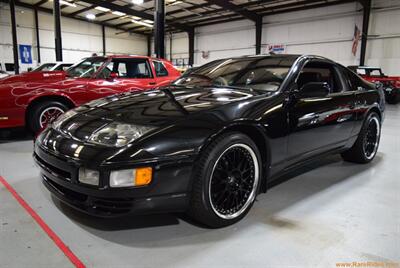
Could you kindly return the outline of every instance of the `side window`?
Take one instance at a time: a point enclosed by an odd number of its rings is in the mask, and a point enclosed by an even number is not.
[[[379,77],[383,76],[383,75],[380,69],[374,69],[370,71],[370,76]]]
[[[73,65],[69,64],[65,64],[67,65],[62,65],[62,70],[65,71],[71,67]]]
[[[138,72],[137,73],[138,78],[151,78],[152,76],[149,67],[147,63],[147,61],[139,63],[138,63],[136,67]]]
[[[126,77],[127,77],[127,67],[125,62],[119,62],[118,65],[117,74],[118,72],[119,77],[123,78]]]
[[[354,91],[358,90],[361,88],[363,88],[363,84],[361,78],[357,75],[351,71],[347,70],[344,71],[344,72],[347,77],[348,83],[350,87],[351,90]]]
[[[360,75],[366,75],[366,70],[364,69],[357,69],[357,73]]]
[[[334,65],[328,63],[315,61],[311,61],[304,66],[297,79],[297,83],[299,90],[306,84],[312,82],[318,82],[327,83],[331,89],[330,93],[342,92],[344,89],[338,73]]]
[[[163,63],[158,61],[153,61],[156,74],[157,78],[158,77],[168,76],[168,72]]]
[[[109,62],[98,75],[98,78],[106,79],[109,78],[110,75],[113,70],[114,62]]]
[[[146,59],[120,59],[118,58],[107,64],[100,75],[101,78],[108,78],[111,72],[118,73],[118,77],[123,78],[141,79],[142,78],[152,78],[152,74],[151,74],[148,62]]]

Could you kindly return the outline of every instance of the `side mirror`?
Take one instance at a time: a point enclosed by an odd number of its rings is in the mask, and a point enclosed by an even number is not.
[[[119,77],[118,73],[114,72],[111,72],[108,78],[108,80],[112,80],[110,81],[114,80]]]
[[[302,86],[302,87],[299,92],[299,97],[303,98],[322,97],[326,97],[330,92],[330,87],[328,83],[324,82],[309,82]]]

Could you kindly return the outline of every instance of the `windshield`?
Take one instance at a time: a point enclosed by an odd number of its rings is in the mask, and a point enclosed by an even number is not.
[[[43,64],[32,70],[32,72],[44,71],[48,71],[52,69],[56,64],[54,63],[46,63],[48,64]]]
[[[277,91],[286,77],[294,61],[293,58],[279,57],[254,57],[252,58],[244,58],[219,60],[206,64],[183,76],[174,82],[175,85],[194,86],[219,86],[245,88],[256,90],[269,91]]]
[[[93,57],[95,58],[90,58],[86,59],[79,63],[69,68],[67,71],[68,76],[72,77],[81,78],[87,78],[91,77],[94,73],[96,73],[99,68],[107,61],[107,58],[101,57]]]

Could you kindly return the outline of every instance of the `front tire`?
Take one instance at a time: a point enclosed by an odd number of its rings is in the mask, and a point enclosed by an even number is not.
[[[343,159],[346,161],[358,163],[368,163],[372,161],[375,157],[379,146],[381,131],[381,121],[379,115],[375,112],[371,112],[365,121],[357,139],[354,145],[347,151],[341,154]]]
[[[34,133],[38,133],[42,129],[44,128],[55,119],[70,108],[62,102],[54,101],[44,101],[46,102],[41,102],[37,104],[32,108],[31,112],[28,116],[28,122],[30,130],[34,132]]]
[[[241,133],[236,132],[232,132],[220,136],[209,145],[202,154],[194,171],[193,184],[190,206],[188,213],[191,218],[210,227],[215,228],[227,226],[235,223],[242,219],[249,211],[255,200],[259,188],[262,172],[261,157],[256,145],[249,137]]]

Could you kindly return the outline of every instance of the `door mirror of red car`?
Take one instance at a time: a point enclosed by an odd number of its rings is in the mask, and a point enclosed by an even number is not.
[[[324,82],[309,82],[302,86],[299,93],[301,93],[298,95],[302,98],[322,97],[326,97],[330,92],[330,87],[328,83]]]
[[[114,72],[111,72],[108,78],[108,80],[114,80],[119,77],[118,73]]]

